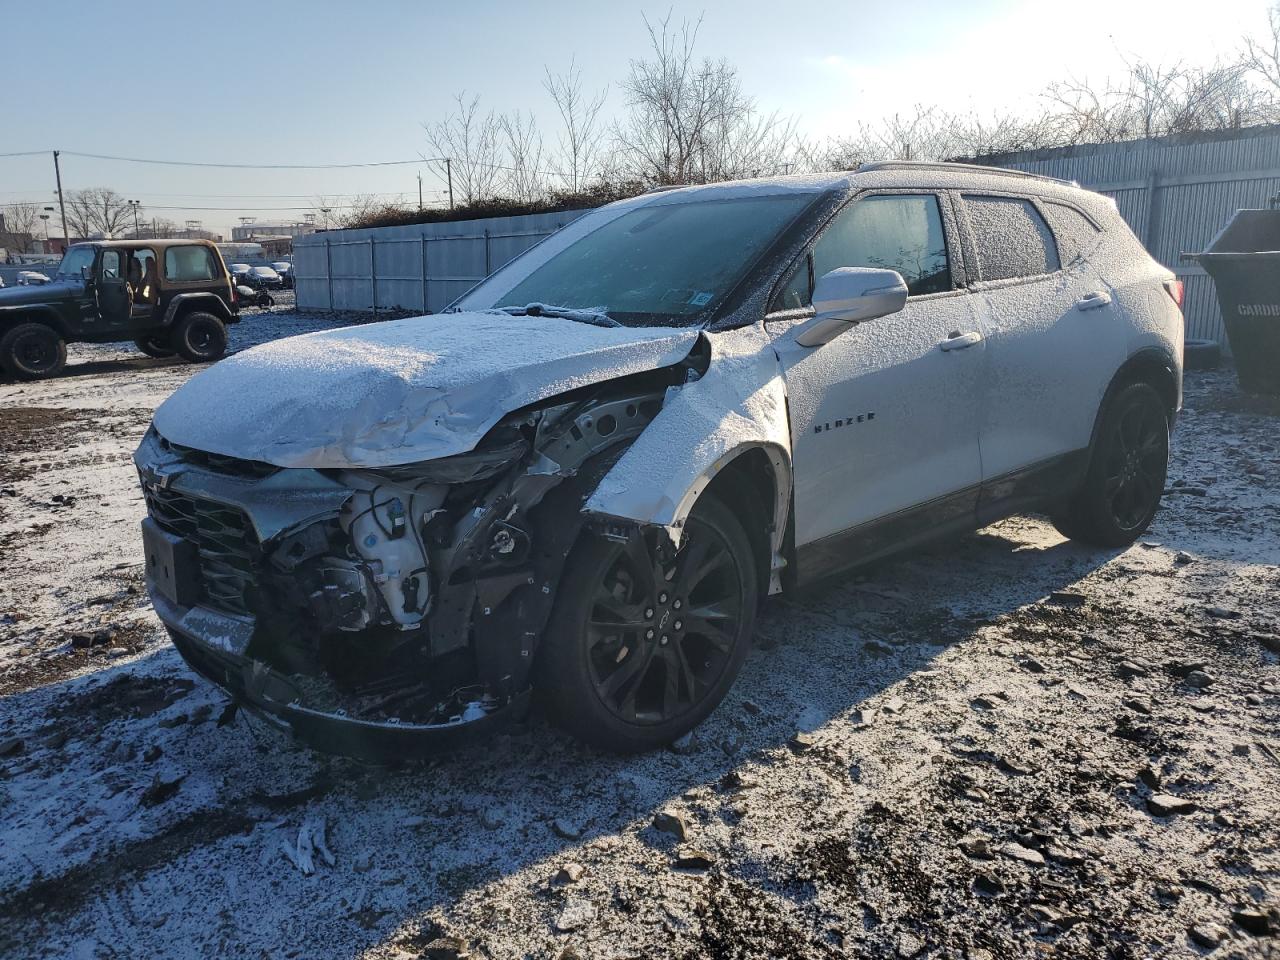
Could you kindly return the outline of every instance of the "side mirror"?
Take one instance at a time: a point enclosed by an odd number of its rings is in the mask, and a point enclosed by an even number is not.
[[[812,298],[815,316],[801,325],[795,340],[802,346],[821,346],[860,323],[901,311],[905,305],[908,294],[906,283],[897,271],[876,268],[842,267],[828,272],[817,280]]]

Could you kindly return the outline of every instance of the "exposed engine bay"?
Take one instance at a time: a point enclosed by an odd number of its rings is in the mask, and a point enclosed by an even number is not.
[[[135,455],[150,513],[144,524],[150,588],[158,611],[187,661],[251,708],[282,721],[321,749],[385,755],[389,750],[328,741],[336,723],[402,731],[466,727],[526,703],[537,645],[555,601],[561,567],[588,521],[597,535],[624,539],[637,535],[635,524],[586,518],[581,507],[613,463],[661,410],[668,390],[696,380],[705,369],[706,350],[697,349],[682,363],[560,395],[503,417],[472,451],[421,463],[368,470],[284,468],[197,451],[170,442],[152,428]]]

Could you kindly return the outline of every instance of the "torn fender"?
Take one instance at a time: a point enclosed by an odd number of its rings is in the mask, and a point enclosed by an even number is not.
[[[764,448],[773,467],[776,492],[772,536],[773,565],[769,592],[778,592],[781,548],[789,509],[791,486],[790,434],[783,374],[769,338],[758,325],[715,333],[704,333],[712,351],[708,368],[700,379],[669,391],[662,410],[596,488],[583,509],[588,514],[664,527],[677,544],[684,524],[698,497],[721,470],[749,449]]]

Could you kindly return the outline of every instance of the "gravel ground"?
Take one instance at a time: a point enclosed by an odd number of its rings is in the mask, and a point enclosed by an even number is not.
[[[1190,374],[1165,505],[1149,535],[1127,552],[1089,550],[1066,542],[1038,517],[1016,518],[819,591],[767,604],[755,650],[731,696],[685,745],[626,759],[588,751],[538,719],[471,752],[392,770],[316,756],[243,719],[221,725],[224,698],[189,672],[165,640],[143,593],[137,523],[143,511],[129,456],[155,405],[195,369],[106,347],[75,347],[66,376],[44,385],[0,384],[0,951],[10,957],[523,957],[1280,957],[1280,404],[1241,397],[1229,373]],[[233,348],[342,321],[281,311],[249,317],[233,332]]]

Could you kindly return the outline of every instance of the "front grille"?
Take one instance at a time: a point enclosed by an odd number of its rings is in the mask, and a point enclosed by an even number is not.
[[[251,615],[251,596],[256,588],[256,567],[261,552],[256,535],[246,515],[238,509],[144,483],[144,492],[150,516],[167,531],[194,542],[199,554],[204,598],[210,606],[235,614]]]

